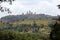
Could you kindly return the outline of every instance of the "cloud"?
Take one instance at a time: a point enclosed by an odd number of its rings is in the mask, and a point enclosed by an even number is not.
[[[60,0],[15,0],[12,5],[13,6],[11,6],[7,4],[8,5],[5,4],[3,4],[7,6],[6,7],[8,6],[12,12],[12,14],[21,14],[23,11],[25,13],[29,10],[34,11],[32,12],[43,13],[51,15],[59,15],[60,15],[59,12],[60,14],[60,11],[57,7],[58,4],[60,4]],[[1,14],[3,17],[2,13]],[[1,16],[0,15],[0,17],[1,17]]]

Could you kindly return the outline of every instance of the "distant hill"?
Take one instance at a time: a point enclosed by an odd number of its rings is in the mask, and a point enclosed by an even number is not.
[[[7,22],[14,21],[18,21],[31,20],[52,20],[57,18],[57,16],[53,16],[42,14],[35,14],[29,13],[31,14],[27,14],[17,15],[12,15],[6,16],[1,18],[0,21]]]
[[[37,14],[35,11],[34,13],[30,11],[29,10],[26,14],[22,13],[21,15],[12,15],[6,16],[1,18],[0,21],[5,22],[15,21],[19,21],[30,20],[50,20],[58,18],[56,17],[58,16],[54,16],[42,14]]]

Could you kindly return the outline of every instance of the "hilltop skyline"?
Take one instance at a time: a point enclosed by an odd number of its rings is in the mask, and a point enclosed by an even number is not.
[[[11,15],[19,15],[23,13],[25,13],[30,10],[30,11],[35,12],[38,14],[43,13],[44,14],[56,16],[56,15],[60,15],[60,9],[58,9],[57,5],[60,4],[60,1],[58,0],[15,0],[12,5],[13,6],[6,4],[8,3],[2,3],[2,6],[7,7],[8,5],[8,9],[9,7],[12,12],[12,14],[8,14],[7,12],[2,12],[4,13],[0,12],[0,18],[4,16]]]

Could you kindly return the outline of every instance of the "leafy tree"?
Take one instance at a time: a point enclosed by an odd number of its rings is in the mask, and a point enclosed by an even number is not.
[[[60,17],[59,17],[56,22],[52,27],[52,30],[50,34],[50,40],[60,40]]]
[[[57,5],[59,9],[60,9],[60,5]]]
[[[5,12],[8,11],[6,12],[11,13],[10,9],[6,7],[2,6],[2,3],[4,2],[5,4],[5,2],[10,4],[8,5],[12,5],[12,2],[16,0],[0,0],[0,10],[1,12]]]
[[[0,40],[48,40],[46,36],[46,35],[39,34],[27,33],[22,33],[13,31],[9,31],[5,30],[6,31],[0,31]]]

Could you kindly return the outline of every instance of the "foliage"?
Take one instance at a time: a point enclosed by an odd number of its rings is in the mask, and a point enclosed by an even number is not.
[[[60,17],[59,17],[56,22],[52,27],[52,30],[50,34],[50,40],[60,40]]]
[[[0,40],[48,40],[47,37],[49,37],[41,34],[34,34],[30,33],[32,34],[28,33],[22,33],[11,31],[0,31]]]
[[[2,6],[3,1],[5,3],[9,3],[9,5],[12,5],[12,2],[16,0],[0,0],[0,11],[2,12],[6,12],[11,13],[10,9],[6,7]]]
[[[13,40],[48,40],[49,38],[50,27],[48,26],[48,24],[46,25],[44,23],[43,24],[39,23],[39,25],[37,25],[38,24],[37,22],[41,22],[39,20],[34,20],[34,21],[28,20],[26,21],[26,20],[22,21],[22,24],[20,20],[19,22],[13,22],[13,23],[10,23],[8,22],[8,23],[4,23],[2,22],[0,23],[0,32],[3,32],[1,33],[1,37],[3,37],[2,40],[3,40],[3,38],[5,39],[5,36],[8,36],[6,37],[7,39],[6,40],[9,40],[9,38],[11,38],[10,40],[14,39]],[[31,24],[26,24],[31,22]],[[10,37],[10,34],[13,38]],[[49,23],[48,21],[47,21]],[[10,33],[10,32],[12,32]],[[2,36],[2,35],[4,35]],[[8,31],[7,31],[8,30]],[[11,34],[12,34],[12,35]],[[9,37],[9,38],[8,37]]]
[[[18,31],[18,32],[29,32],[29,33],[42,33],[43,31],[44,33],[46,32],[47,33],[50,32],[50,28],[49,28],[48,24],[46,25],[44,23],[42,24],[41,23],[36,23],[41,21],[35,20],[35,21],[31,21],[30,20],[29,21],[27,20],[27,21],[22,21],[22,22],[15,22],[11,24],[11,23],[0,23],[0,30],[11,30],[11,31]],[[31,23],[30,23],[31,22]],[[49,23],[49,22],[48,22]],[[38,24],[39,24],[39,25]],[[48,31],[47,31],[48,30]]]

